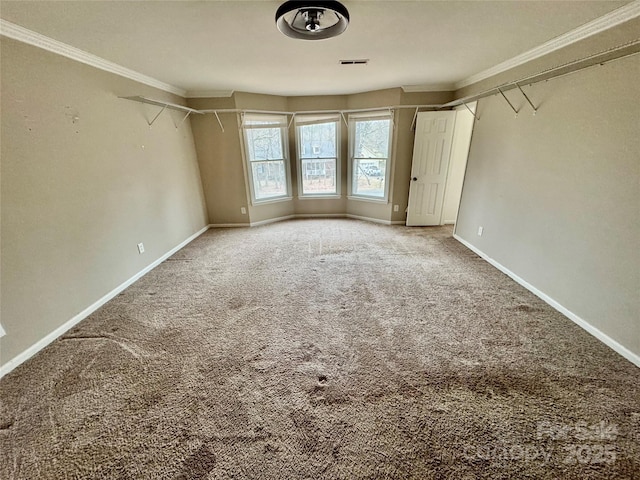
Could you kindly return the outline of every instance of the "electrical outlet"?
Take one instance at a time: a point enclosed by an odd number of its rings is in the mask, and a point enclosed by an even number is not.
[[[393,210],[394,212],[398,212],[399,210],[399,205],[394,205]]]
[[[138,250],[140,254],[143,254],[145,251],[143,243],[138,243],[137,246]]]
[[[245,207],[241,207],[241,214],[246,214],[247,212],[246,213],[246,209]]]
[[[478,236],[482,236],[483,232],[483,230],[484,230],[482,226],[479,226],[478,229],[477,234]]]

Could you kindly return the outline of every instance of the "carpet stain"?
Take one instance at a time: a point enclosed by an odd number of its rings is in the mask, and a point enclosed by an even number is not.
[[[202,445],[196,452],[186,459],[183,465],[183,471],[178,478],[184,480],[195,480],[206,479],[208,475],[215,467],[216,461],[216,457],[213,451],[206,445]]]
[[[305,362],[310,362],[320,354],[323,352],[316,346],[312,343],[304,343],[301,348],[302,352],[302,360]]]
[[[235,310],[242,308],[245,304],[246,303],[243,298],[239,297],[233,297],[228,303],[230,309]]]
[[[0,430],[6,430],[10,429],[13,425],[14,422],[11,420],[6,420],[4,421],[0,421]]]
[[[522,304],[523,305],[518,305],[514,308],[516,311],[529,313],[532,312],[536,312],[541,311],[541,309],[530,305]]]

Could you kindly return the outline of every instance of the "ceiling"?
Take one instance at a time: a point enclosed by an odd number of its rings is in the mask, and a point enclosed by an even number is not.
[[[274,15],[281,1],[50,1],[1,1],[0,9],[1,18],[187,91],[192,96],[211,91],[241,91],[282,95],[347,94],[393,87],[418,85],[452,89],[454,84],[533,48],[622,6],[629,1],[375,1],[342,1],[351,14],[351,22],[346,32],[339,37],[317,41],[294,40],[281,34],[275,26]],[[369,59],[369,65],[340,66],[339,59]]]

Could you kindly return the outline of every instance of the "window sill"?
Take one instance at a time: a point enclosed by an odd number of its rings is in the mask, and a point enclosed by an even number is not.
[[[338,194],[327,194],[325,195],[301,195],[296,198],[299,200],[314,200],[329,199],[333,199],[333,200],[342,198],[342,196]]]
[[[285,197],[277,197],[260,200],[253,200],[252,205],[254,206],[258,206],[268,204],[283,202],[289,201],[293,200],[293,197],[289,196]]]
[[[389,203],[387,199],[383,198],[370,197],[360,196],[349,195],[347,198],[349,200],[353,200],[366,202],[382,204],[387,204]]]

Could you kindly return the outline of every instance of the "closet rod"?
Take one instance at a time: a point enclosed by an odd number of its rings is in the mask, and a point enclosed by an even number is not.
[[[475,101],[485,97],[497,94],[513,89],[518,88],[522,85],[526,84],[530,85],[580,71],[595,65],[603,65],[612,61],[622,59],[640,53],[640,38],[631,42],[585,57],[554,67],[533,74],[483,91],[476,94],[460,98],[441,106],[441,108],[449,108],[454,107]]]

